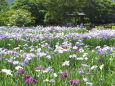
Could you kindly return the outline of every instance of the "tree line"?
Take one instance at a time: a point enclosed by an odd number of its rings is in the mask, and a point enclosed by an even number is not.
[[[100,24],[111,23],[115,22],[114,20],[115,14],[115,2],[111,0],[14,0],[14,2],[9,6],[7,1],[5,0],[0,0],[0,25],[9,25],[22,26],[41,25],[62,25],[68,22],[74,23],[79,22],[80,22],[78,13],[83,13],[85,14],[84,21],[82,22],[87,23]],[[68,16],[70,15],[75,15],[73,16]],[[73,20],[77,19],[76,20],[76,21]]]

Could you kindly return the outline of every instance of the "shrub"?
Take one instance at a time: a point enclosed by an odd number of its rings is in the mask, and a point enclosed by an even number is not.
[[[16,12],[12,15],[11,16],[9,19],[9,24],[13,26],[29,26],[33,24],[34,24],[34,17],[32,17],[30,12],[29,11],[20,9],[21,10],[16,10]]]
[[[9,10],[11,11],[4,12],[0,12],[0,24],[1,26],[5,25],[5,26],[9,24],[9,18],[17,11],[15,10]]]
[[[29,26],[34,24],[34,17],[32,17],[30,12],[26,10],[18,9],[20,10],[12,10],[5,12],[0,12],[0,24],[1,26],[5,25],[9,25],[10,24],[12,26]]]

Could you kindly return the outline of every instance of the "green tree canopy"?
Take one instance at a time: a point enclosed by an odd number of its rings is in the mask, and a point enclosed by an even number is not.
[[[24,9],[30,11],[35,18],[35,20],[36,22],[34,23],[39,24],[43,24],[44,16],[44,12],[40,11],[42,10],[46,9],[45,8],[42,3],[43,3],[42,0],[15,0],[12,5],[11,8],[12,9]]]
[[[35,25],[42,24],[62,24],[67,21],[73,22],[72,21],[73,18],[70,18],[66,15],[70,14],[74,14],[77,15],[77,13],[82,12],[86,14],[86,20],[87,18],[88,22],[95,23],[105,23],[114,22],[114,20],[110,19],[110,15],[111,17],[114,13],[115,15],[115,2],[111,0],[15,0],[11,6],[11,9],[16,9],[14,10],[22,9],[27,10],[33,14],[31,15],[35,17]],[[7,5],[0,5],[0,10],[3,11],[3,7]],[[1,0],[2,2],[6,0]],[[79,19],[76,20],[79,21]],[[76,18],[78,18],[77,16]]]
[[[112,1],[108,0],[88,0],[84,3],[86,3],[83,7],[83,11],[85,12],[87,16],[90,20],[91,22],[95,23],[95,22],[99,23],[103,23],[107,22],[107,21],[109,17],[112,13],[113,8],[112,10],[111,8],[112,4]]]
[[[8,4],[6,0],[0,0],[0,12],[3,12],[7,10],[8,8]]]

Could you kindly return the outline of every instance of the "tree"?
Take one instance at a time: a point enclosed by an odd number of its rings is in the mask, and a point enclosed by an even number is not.
[[[112,0],[15,0],[11,7],[11,9],[23,9],[27,10],[33,14],[31,15],[35,17],[35,25],[40,24],[45,24],[43,23],[50,24],[62,24],[67,21],[70,21],[71,23],[71,18],[68,18],[67,14],[76,14],[76,16],[78,12],[83,12],[85,13],[87,18],[90,21],[88,22],[95,23],[105,23],[110,22],[109,20],[109,16],[110,16],[115,13],[115,4],[113,4]]]
[[[0,13],[0,25],[3,26],[4,25],[8,25],[9,23],[9,18],[14,14],[16,10],[9,10],[11,11],[1,12]]]
[[[15,10],[15,12],[13,15],[12,14],[10,18],[9,16],[9,24],[15,26],[31,26],[34,22],[34,17],[31,16],[31,13],[26,10],[18,9],[20,10]]]
[[[76,11],[77,11],[77,5],[78,7],[77,0],[54,0],[56,1],[52,0],[45,0],[44,3],[47,9],[47,12],[45,16],[45,22],[47,22],[47,23],[52,21],[55,25],[55,23],[60,24],[61,24],[67,20],[66,14],[67,16],[67,14],[71,14]]]
[[[3,12],[7,10],[8,8],[8,4],[6,0],[0,0],[0,12]]]
[[[1,12],[0,15],[0,25],[9,25],[10,24],[12,26],[30,26],[34,24],[34,17],[32,17],[30,12],[26,10],[20,9],[18,10],[10,10],[6,12]]]
[[[87,0],[85,3],[85,4],[82,9],[83,9],[83,10],[87,16],[90,20],[90,22],[95,23],[107,23],[108,21],[108,19],[112,11],[111,10],[111,6],[112,2],[109,0]]]
[[[35,17],[35,22],[36,26],[38,24],[43,24],[44,16],[44,12],[42,10],[46,9],[45,8],[42,4],[43,3],[42,0],[15,0],[12,5],[11,8],[12,9],[23,9],[27,10],[33,14],[31,15]]]

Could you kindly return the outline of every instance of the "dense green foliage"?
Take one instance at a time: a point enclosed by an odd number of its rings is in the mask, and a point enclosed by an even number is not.
[[[1,12],[0,15],[0,24],[3,25],[7,25],[20,26],[29,26],[34,24],[34,17],[32,17],[30,12],[26,10],[18,9],[20,10],[12,10],[5,12]]]
[[[8,25],[9,23],[9,17],[14,14],[15,10],[9,10],[11,11],[4,12],[0,12],[0,25]]]
[[[9,8],[11,9],[9,10],[16,9],[14,10],[22,9],[27,10],[33,14],[31,15],[35,17],[35,23],[32,25],[45,24],[51,24],[62,25],[68,22],[70,22],[74,24],[81,22],[88,23],[101,24],[110,23],[114,22],[114,17],[113,19],[115,12],[115,2],[111,0],[15,0]],[[6,11],[7,2],[6,4],[5,0],[2,0],[2,2],[0,2],[0,11]],[[84,21],[83,21],[79,18],[78,13],[83,13],[87,16],[84,17]],[[74,16],[69,16],[72,15]]]
[[[34,17],[31,16],[31,13],[25,10],[16,10],[16,12],[12,15],[11,16],[9,19],[9,23],[10,25],[21,26],[28,26],[32,24],[33,22],[34,24]]]
[[[6,0],[0,0],[0,12],[3,12],[7,10],[7,8],[8,4]]]
[[[7,0],[8,4],[11,5],[14,0]]]
[[[43,5],[43,2],[40,2],[43,0],[33,0],[35,1],[31,0],[15,0],[11,7],[11,9],[24,9],[30,11],[32,14],[36,19],[35,18],[36,22],[34,23],[39,24],[43,24],[43,19],[44,21],[43,17],[44,19],[44,14],[42,10],[45,9]]]

